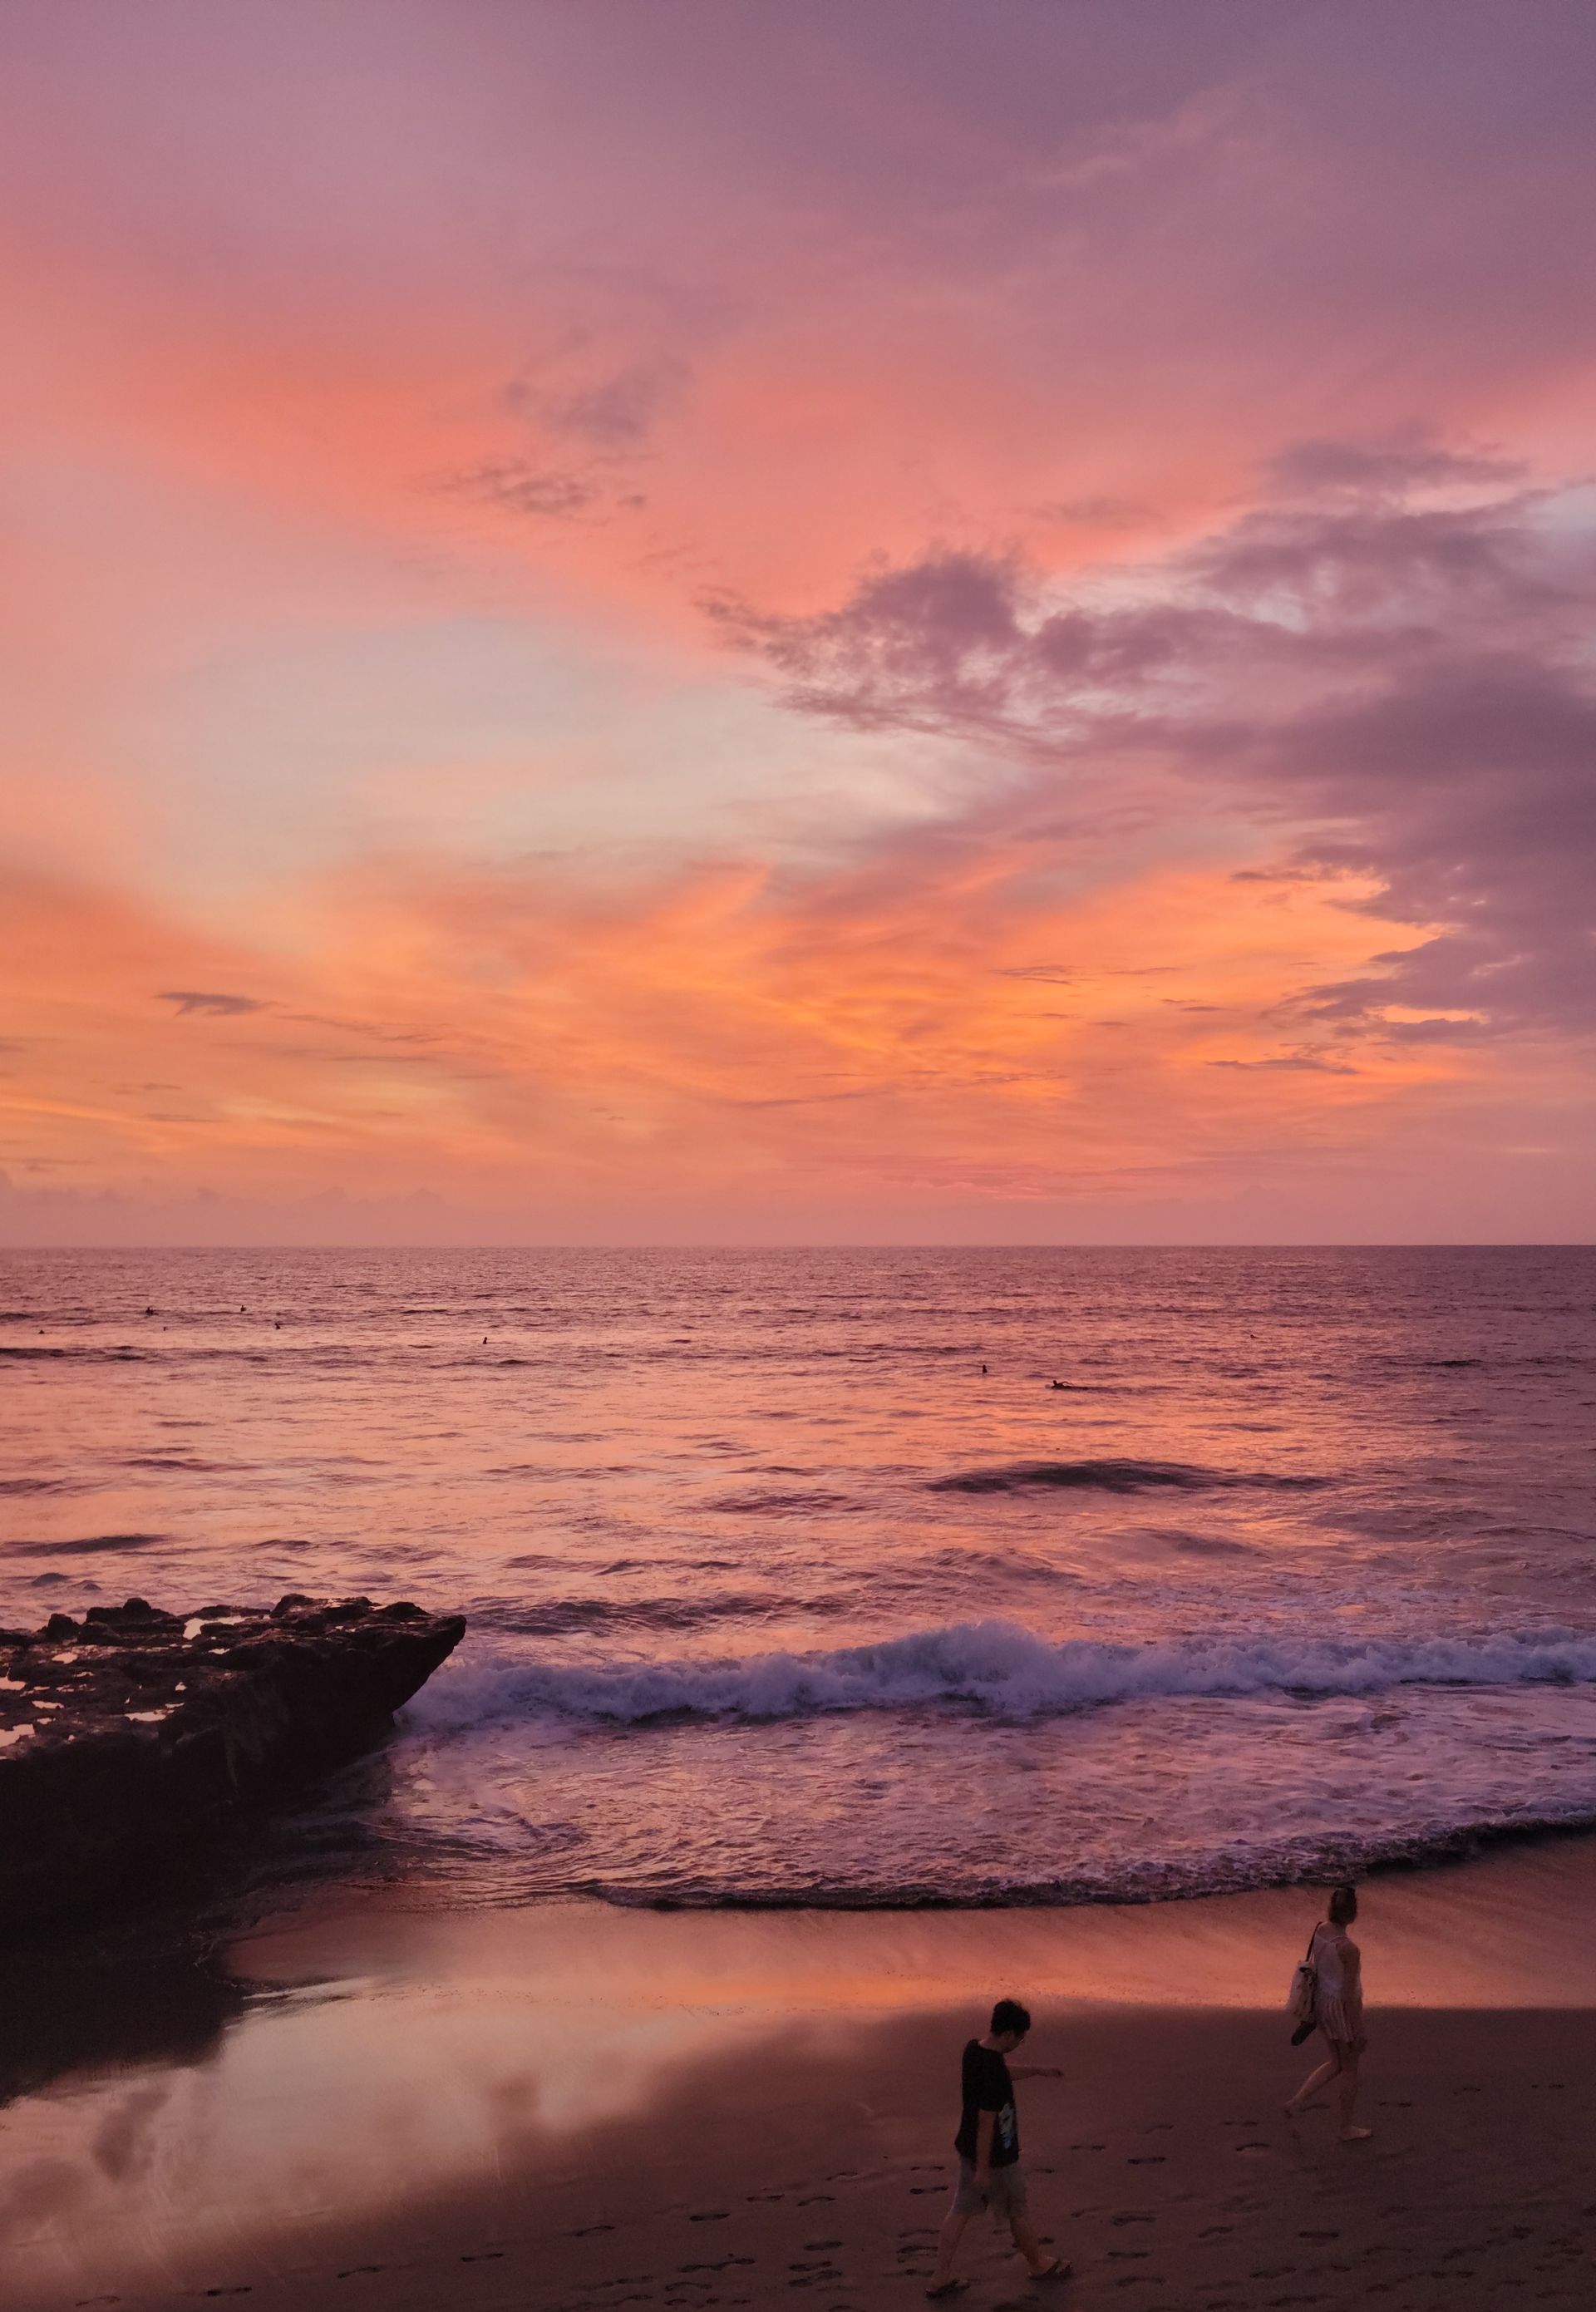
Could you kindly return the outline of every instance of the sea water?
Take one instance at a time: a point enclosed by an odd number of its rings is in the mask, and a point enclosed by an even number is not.
[[[272,1870],[376,1877],[433,1904],[587,1893],[628,1903],[1024,1903],[1162,1896],[1332,1875],[1540,1826],[1596,1821],[1596,1258],[1592,1248],[1002,1249],[51,1252],[0,1255],[0,1621],[18,1626],[136,1594],[171,1607],[358,1593],[468,1613],[464,1644],[408,1711],[388,1751],[301,1816],[272,1850]]]

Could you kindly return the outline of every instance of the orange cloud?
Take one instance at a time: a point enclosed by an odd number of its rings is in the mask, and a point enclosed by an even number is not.
[[[695,1190],[802,1171],[844,1196],[852,1183],[1029,1198],[1154,1171],[1192,1183],[1266,1121],[1276,1145],[1360,1143],[1395,1099],[1460,1077],[1460,1063],[1434,1050],[1346,1051],[1289,1015],[1292,994],[1403,934],[1352,909],[1335,884],[1229,886],[1213,870],[1163,870],[1081,898],[1049,888],[1032,845],[946,859],[900,859],[800,879],[746,862],[621,888],[557,875],[390,864],[331,878],[299,902],[312,932],[286,965],[257,943],[205,938],[108,893],[35,882],[8,894],[7,1008],[17,1028],[0,1097],[7,1162],[102,1188],[136,1178],[166,1190],[303,1194],[350,1180],[393,1195],[443,1183],[484,1195]]]

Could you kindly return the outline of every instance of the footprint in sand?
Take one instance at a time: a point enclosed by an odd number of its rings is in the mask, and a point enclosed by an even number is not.
[[[727,2220],[729,2211],[692,2211],[688,2217],[688,2220],[694,2222],[712,2221]]]
[[[1298,2236],[1305,2240],[1315,2241],[1331,2241],[1339,2238],[1338,2231],[1332,2229],[1302,2230]]]
[[[1085,2151],[1099,2152],[1106,2149],[1102,2142],[1083,2142],[1073,2143],[1069,2148],[1072,2151],[1078,2152]]]
[[[601,2221],[573,2231],[567,2237],[580,2238],[610,2231],[615,2228],[610,2222]]]
[[[216,2286],[206,2289],[202,2292],[208,2298],[217,2298],[240,2295],[252,2291],[250,2284],[235,2284],[228,2286]]]
[[[1111,2260],[1145,2260],[1152,2252],[1144,2250],[1132,2250],[1124,2248],[1110,2249],[1107,2252]]]
[[[1165,2155],[1132,2155],[1127,2159],[1127,2164],[1137,2165],[1165,2164]]]
[[[1241,2144],[1236,2147],[1239,2153],[1247,2153],[1263,2151],[1267,2152],[1271,2148],[1268,2143],[1259,2141],[1253,2141]]]
[[[1117,2227],[1137,2223],[1145,2224],[1152,2224],[1155,2220],[1151,2214],[1137,2212],[1124,2212],[1115,2216],[1112,2220]]]
[[[502,2259],[504,2252],[501,2250],[486,2250],[474,2252],[462,2253],[459,2260],[463,2263]]]
[[[778,2191],[745,2194],[746,2203],[750,2204],[766,2204],[778,2202],[785,2196],[785,2193]]]
[[[381,2273],[385,2267],[379,2264],[373,2264],[346,2268],[338,2272],[337,2277],[340,2280],[355,2276],[373,2275]]]
[[[827,2250],[836,2248],[843,2245],[839,2239],[825,2239],[803,2244],[807,2251]]]
[[[829,2194],[819,2194],[810,2195],[799,2201],[798,2205],[802,2207],[832,2202],[836,2196]]]
[[[75,2300],[75,2312],[87,2312],[87,2308],[97,2308],[116,2305],[122,2301],[118,2295],[101,2295],[86,2299]]]

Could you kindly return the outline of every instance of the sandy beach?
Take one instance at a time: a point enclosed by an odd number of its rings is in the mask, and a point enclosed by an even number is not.
[[[1293,1890],[1169,1905],[1055,1912],[654,1914],[574,1904],[453,1914],[408,1913],[373,1900],[279,1920],[200,1964],[122,1957],[14,1969],[0,2124],[0,2289],[8,2306],[164,2308],[246,2294],[259,2306],[603,2308],[813,2303],[840,2312],[919,2301],[948,2188],[958,2051],[993,1992],[1019,1990],[1037,2010],[1030,2056],[1067,2074],[1022,2087],[1022,2132],[1039,2227],[1075,2267],[1061,2302],[1094,2307],[1460,2306],[1591,2300],[1596,2203],[1588,2171],[1596,2074],[1596,1963],[1586,1925],[1596,1888],[1596,1842],[1579,1840],[1372,1883],[1362,1927],[1372,2000],[1364,2147],[1342,2148],[1323,2104],[1293,2126],[1279,2106],[1302,2072],[1277,2006],[1312,1897]],[[965,2246],[972,2306],[1033,2300],[1006,2238],[978,2220]]]

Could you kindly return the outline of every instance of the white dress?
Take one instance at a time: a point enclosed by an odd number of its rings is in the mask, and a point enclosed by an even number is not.
[[[1346,2043],[1355,2040],[1361,2032],[1361,1999],[1353,1995],[1347,1984],[1350,1969],[1346,1955],[1345,1931],[1322,1923],[1315,1931],[1310,1954],[1316,1975],[1315,2019],[1320,2029],[1331,2040]]]

